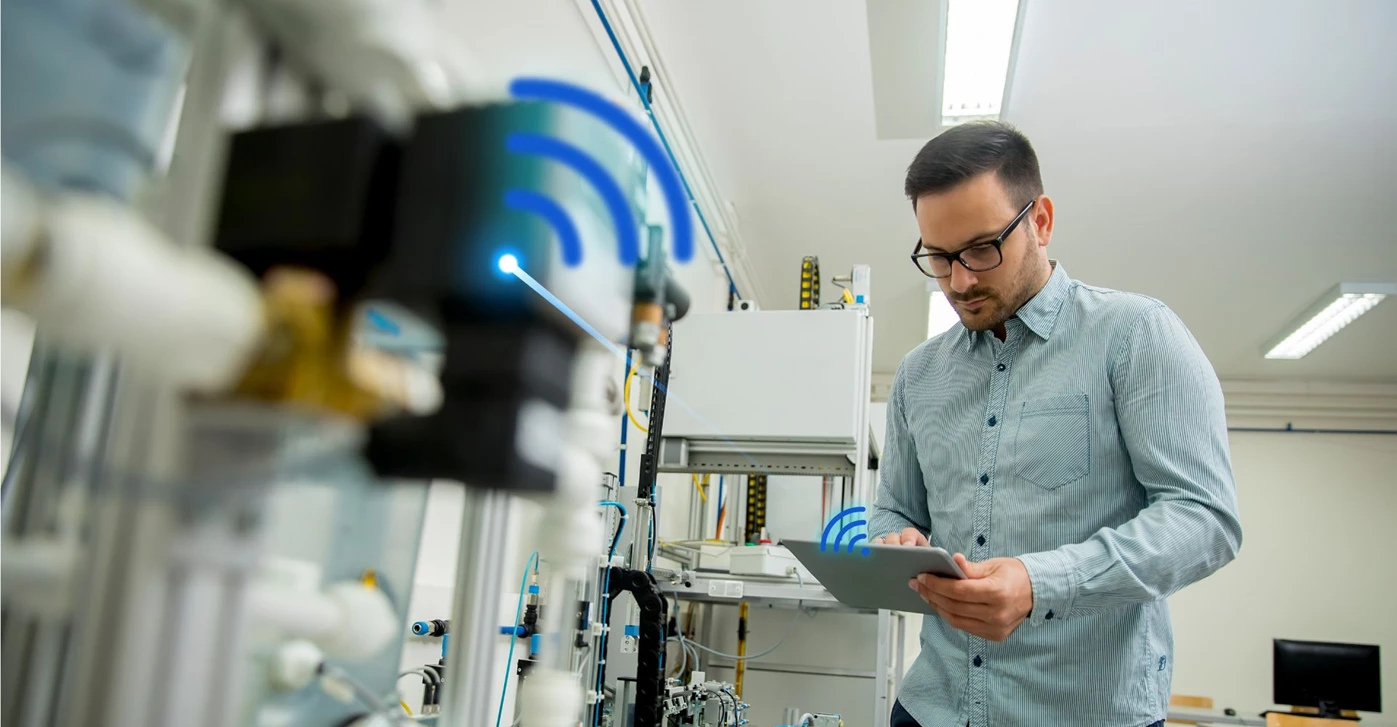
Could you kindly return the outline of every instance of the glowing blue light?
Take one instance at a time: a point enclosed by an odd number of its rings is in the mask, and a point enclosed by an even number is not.
[[[520,270],[517,257],[511,254],[504,254],[498,258],[498,267],[501,272],[508,274],[513,274]]]

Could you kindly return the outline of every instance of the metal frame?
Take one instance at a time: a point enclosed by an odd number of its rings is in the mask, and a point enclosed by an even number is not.
[[[508,539],[510,498],[508,494],[466,488],[457,571],[455,582],[457,591],[452,610],[452,637],[447,654],[442,724],[479,725],[490,724],[498,695],[494,695],[492,676],[499,672],[499,664],[494,661],[499,626],[496,600],[478,595],[492,593],[504,580],[505,544]]]
[[[750,576],[703,575],[659,569],[661,590],[674,595],[677,599],[702,605],[694,618],[703,643],[712,643],[715,634],[711,608],[716,605],[735,606],[744,601],[752,604],[868,614],[876,614],[878,621],[874,669],[868,670],[828,667],[811,667],[765,662],[753,662],[746,665],[747,670],[818,675],[874,680],[874,709],[868,724],[874,727],[888,727],[893,698],[901,684],[906,662],[905,645],[906,615],[899,612],[850,608],[841,604],[825,589],[817,585],[798,585],[781,579]],[[705,669],[735,667],[731,660],[716,660],[705,652],[700,652],[700,665]],[[741,596],[714,595],[714,591],[729,592],[724,586],[741,583]]]

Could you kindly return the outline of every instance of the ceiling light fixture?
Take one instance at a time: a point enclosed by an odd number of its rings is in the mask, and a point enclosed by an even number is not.
[[[1335,334],[1381,302],[1388,296],[1397,295],[1397,283],[1342,283],[1331,290],[1302,315],[1296,318],[1277,339],[1272,341],[1265,349],[1265,359],[1297,360],[1304,357]]]
[[[945,53],[942,65],[941,102],[942,126],[951,126],[974,120],[999,118],[1008,90],[1008,75],[1012,69],[1022,13],[1021,0],[944,0]]]
[[[927,338],[929,339],[951,328],[960,320],[959,316],[952,305],[946,297],[938,288],[930,292]]]

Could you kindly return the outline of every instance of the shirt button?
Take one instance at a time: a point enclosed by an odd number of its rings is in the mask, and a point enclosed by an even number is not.
[[[972,662],[975,667],[979,667],[983,664],[981,657],[977,654]]]
[[[987,473],[982,473],[978,481],[983,485],[988,483],[989,477]]]
[[[983,546],[986,541],[985,536],[981,535],[977,537],[976,541],[978,545]]]
[[[1050,609],[1045,615],[1045,620],[1052,620],[1054,617],[1054,612]]]
[[[1002,363],[1001,363],[996,366],[996,370],[1000,372],[1002,372],[1006,370],[1006,365]]]
[[[988,425],[992,427],[996,426],[997,422],[997,416],[991,416],[988,420]]]

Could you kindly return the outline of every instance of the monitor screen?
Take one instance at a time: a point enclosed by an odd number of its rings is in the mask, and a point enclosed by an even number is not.
[[[1353,644],[1282,640],[1277,638],[1273,643],[1273,699],[1277,704],[1311,707],[1324,706],[1333,710],[1381,711],[1381,688],[1378,646]]]

